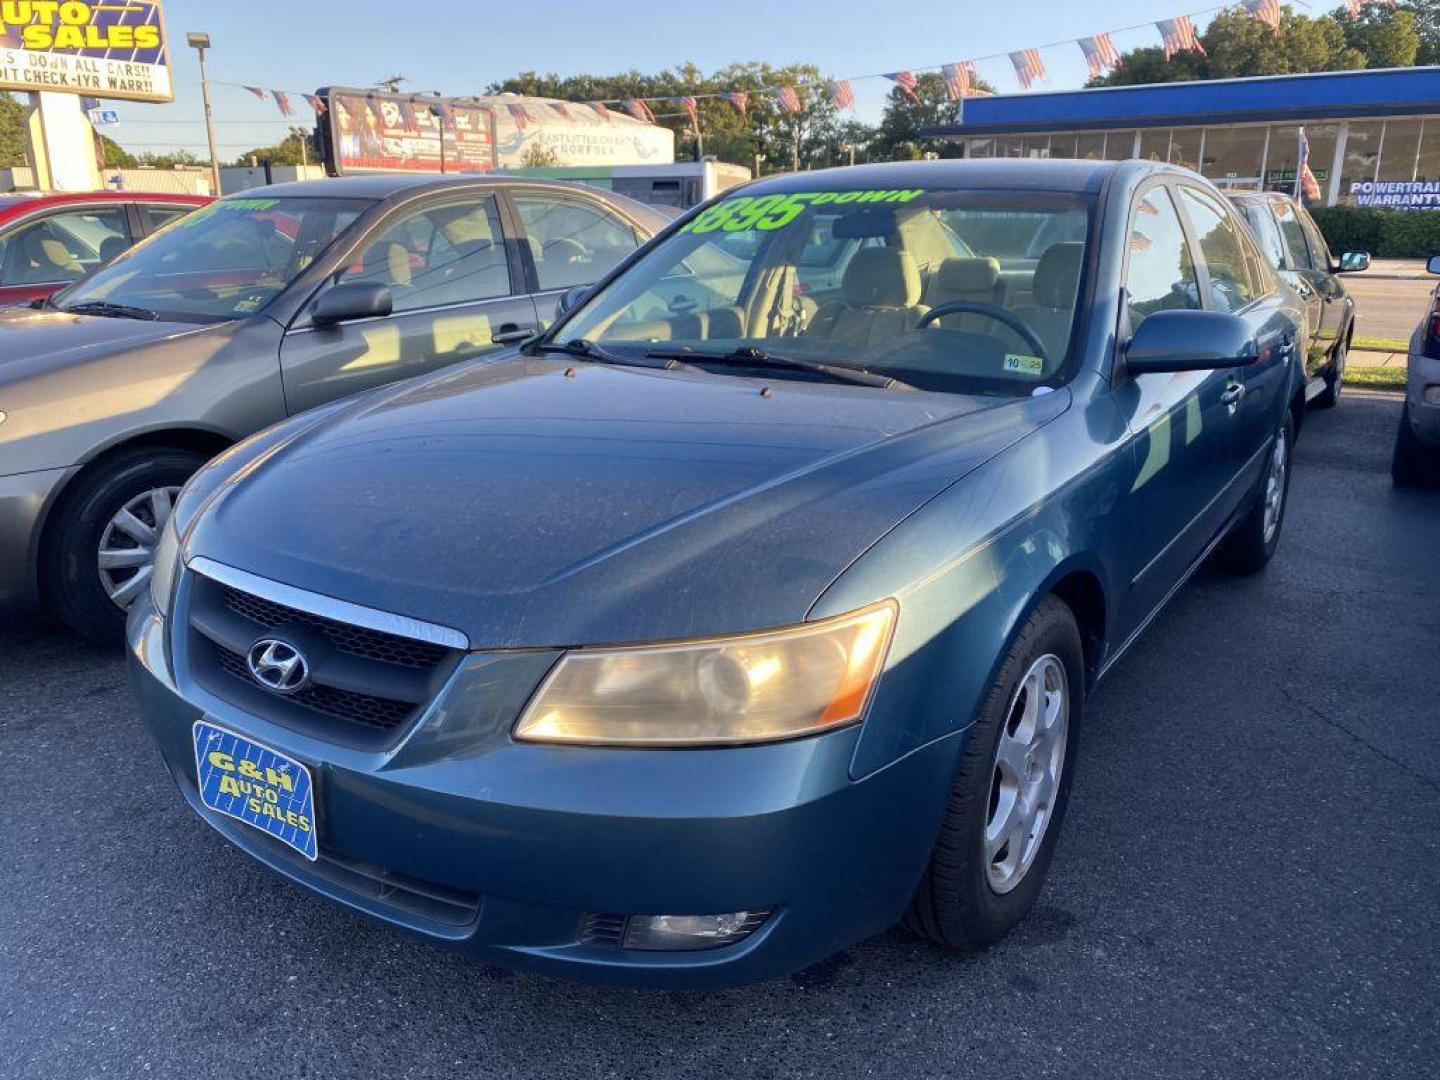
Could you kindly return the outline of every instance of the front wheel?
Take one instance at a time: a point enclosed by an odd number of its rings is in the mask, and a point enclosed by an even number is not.
[[[1266,566],[1277,549],[1288,501],[1291,456],[1294,440],[1295,427],[1293,414],[1287,410],[1285,419],[1275,435],[1265,462],[1251,509],[1226,540],[1225,551],[1230,566],[1239,573],[1255,573]]]
[[[1053,596],[1042,601],[1013,644],[993,682],[967,742],[931,859],[904,919],[904,926],[942,945],[970,952],[982,949],[1001,939],[1030,911],[1040,891],[1056,843],[1069,793],[1084,694],[1084,664],[1080,633],[1069,607]]]
[[[80,635],[101,643],[113,642],[122,635],[127,607],[148,587],[153,567],[154,549],[181,486],[206,460],[194,452],[167,448],[142,448],[121,454],[79,479],[56,512],[42,571],[47,602],[61,621]]]

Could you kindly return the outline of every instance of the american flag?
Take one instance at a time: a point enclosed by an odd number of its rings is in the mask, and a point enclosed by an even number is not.
[[[1102,33],[1092,36],[1079,39],[1078,43],[1086,59],[1092,77],[1099,77],[1119,66],[1120,58],[1108,33]]]
[[[294,116],[294,110],[286,93],[279,90],[271,90],[270,94],[282,116],[289,117]]]
[[[828,87],[831,100],[837,110],[854,109],[855,101],[849,80],[833,80],[828,83]]]
[[[885,77],[895,83],[910,99],[918,104],[919,99],[915,91],[918,85],[918,77],[911,71],[900,71],[886,74]]]
[[[794,114],[800,113],[803,109],[798,92],[794,86],[784,86],[775,91],[776,102],[782,110]]]
[[[243,88],[253,95],[262,102],[267,100],[267,94],[265,90],[254,86],[244,86]]]
[[[1176,18],[1160,20],[1155,24],[1162,37],[1165,58],[1169,60],[1177,53],[1185,51],[1196,51],[1202,56],[1207,55],[1199,40],[1190,17],[1181,16]]]
[[[643,100],[637,99],[627,99],[623,104],[625,111],[634,118],[645,122],[654,123],[654,115]]]
[[[962,100],[969,95],[974,71],[973,65],[969,60],[943,65],[942,74],[946,83],[948,99],[952,101]]]
[[[550,102],[549,104],[551,109],[564,119],[568,121],[573,121],[574,117],[565,103],[557,102]]]
[[[678,96],[669,99],[671,103],[684,108],[689,118],[692,129],[698,131],[698,119],[697,100],[692,96]]]
[[[1318,180],[1309,166],[1310,146],[1305,130],[1302,126],[1298,131],[1299,147],[1294,195],[1304,203],[1312,203],[1322,198]]]
[[[1034,82],[1047,80],[1048,76],[1042,59],[1037,49],[1031,48],[1009,54],[1011,60],[1022,88],[1030,89]]]
[[[528,128],[529,122],[529,116],[522,105],[511,103],[507,107],[517,130],[523,132]]]
[[[1347,0],[1346,5],[1348,13],[1351,18],[1359,18],[1363,8],[1369,4],[1383,2],[1393,9],[1396,7],[1396,0]]]
[[[596,101],[598,102],[590,102],[589,106],[601,120],[607,123],[611,122],[611,114],[605,103]]]
[[[1279,0],[1243,0],[1243,6],[1254,18],[1270,27],[1273,33],[1279,34],[1281,22],[1281,12]]]
[[[747,116],[748,112],[748,102],[749,94],[746,92],[726,92],[719,95],[726,101],[736,109],[742,117]]]
[[[304,95],[306,101],[318,118],[327,112],[327,106],[323,98],[318,95]]]

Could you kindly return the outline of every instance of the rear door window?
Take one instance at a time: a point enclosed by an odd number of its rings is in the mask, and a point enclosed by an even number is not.
[[[1222,311],[1238,311],[1264,294],[1266,282],[1257,279],[1257,268],[1249,250],[1250,246],[1237,222],[1220,202],[1205,192],[1188,185],[1181,185],[1179,189],[1196,236],[1196,241],[1208,272],[1211,297],[1215,306]]]
[[[60,283],[75,281],[123,253],[133,242],[127,213],[122,205],[59,212],[19,226],[5,237],[0,276],[0,285],[22,285]]]
[[[524,227],[541,292],[595,283],[639,246],[635,230],[622,219],[587,201],[571,197],[528,194],[517,194],[514,201]]]
[[[1305,237],[1304,229],[1292,203],[1282,199],[1276,199],[1270,202],[1284,242],[1287,259],[1287,268],[1294,270],[1311,270],[1315,268]]]

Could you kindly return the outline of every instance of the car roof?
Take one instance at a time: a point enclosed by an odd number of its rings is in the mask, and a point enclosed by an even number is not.
[[[276,184],[235,193],[241,197],[326,197],[380,200],[402,193],[489,184],[516,183],[572,189],[578,185],[543,179],[495,174],[472,173],[448,175],[430,174],[376,173],[307,180]]]
[[[818,186],[845,189],[865,189],[945,187],[995,188],[1044,191],[1097,192],[1106,180],[1124,167],[1137,167],[1146,171],[1156,167],[1145,163],[1072,159],[956,159],[862,165],[779,175],[745,185],[746,194],[810,191]]]

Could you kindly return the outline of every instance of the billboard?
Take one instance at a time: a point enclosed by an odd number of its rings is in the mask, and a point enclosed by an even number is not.
[[[160,0],[115,0],[109,4],[87,3],[77,0],[8,0],[0,4],[0,90],[71,92],[97,98],[157,102],[173,101],[168,44]]]
[[[331,87],[318,93],[325,106],[320,139],[327,169],[333,175],[373,172],[484,172],[496,168],[494,111],[469,99],[450,99]]]

